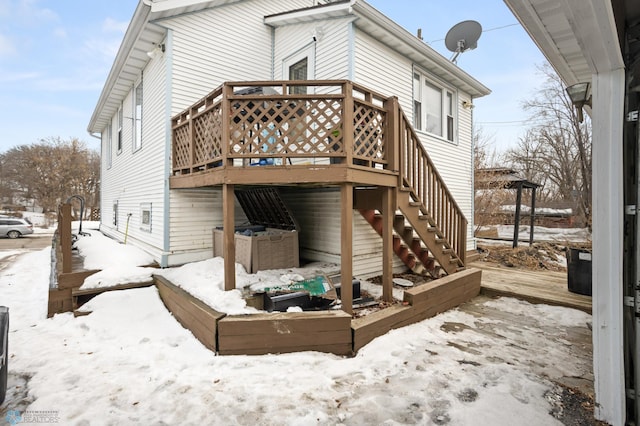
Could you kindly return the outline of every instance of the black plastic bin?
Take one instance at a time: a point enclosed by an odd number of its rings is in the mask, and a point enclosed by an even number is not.
[[[5,399],[7,386],[8,370],[8,341],[9,319],[9,308],[4,306],[0,306],[0,404],[2,404]]]
[[[569,248],[567,252],[568,290],[574,293],[591,296],[592,294],[592,254],[590,250],[579,248]]]

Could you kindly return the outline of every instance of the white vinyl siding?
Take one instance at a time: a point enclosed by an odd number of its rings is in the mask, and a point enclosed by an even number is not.
[[[164,26],[173,29],[173,77],[172,94],[173,100],[172,115],[180,112],[226,81],[259,80],[271,80],[272,47],[271,28],[264,24],[264,16],[311,5],[309,1],[273,0],[267,2],[254,0],[239,2],[186,15],[162,22]]]
[[[274,80],[289,79],[289,75],[283,74],[283,62],[292,55],[306,49],[309,45],[313,45],[315,54],[314,63],[314,75],[310,75],[309,78],[323,80],[344,79],[348,78],[348,35],[349,19],[337,19],[316,23],[289,25],[276,28],[274,46]],[[317,39],[314,43],[313,39],[314,34]]]
[[[341,216],[340,193],[339,189],[305,189],[283,188],[280,192],[287,206],[297,221],[300,229],[299,236],[300,257],[306,260],[333,263],[339,266],[341,259],[340,255],[342,235],[340,227]],[[382,254],[382,239],[357,211],[353,209],[353,272],[356,277],[367,278],[381,274]],[[399,272],[407,269],[400,259],[394,256],[394,270]]]
[[[473,233],[473,161],[471,109],[461,107],[463,101],[471,102],[471,98],[467,95],[459,94],[457,101],[458,133],[456,145],[443,141],[427,145],[427,150],[429,154],[463,212],[469,223],[467,234],[467,250],[475,249],[475,241]],[[419,133],[423,141],[427,138],[424,133]]]
[[[123,242],[126,232],[127,242],[134,243],[147,251],[159,262],[163,250],[164,232],[164,210],[166,129],[168,125],[165,119],[165,103],[164,90],[166,86],[166,59],[164,55],[159,55],[150,61],[144,71],[144,94],[141,107],[144,112],[144,121],[138,131],[141,132],[141,149],[134,153],[135,105],[135,86],[131,88],[122,103],[122,147],[120,155],[113,158],[111,168],[102,171],[101,205],[105,208],[102,216],[101,231]],[[153,226],[149,227],[142,223],[142,214],[141,203],[152,205],[150,221]],[[111,121],[118,127],[119,118],[117,111]],[[117,204],[117,225],[113,225],[114,209]]]
[[[170,220],[172,224],[170,235],[172,251],[182,251],[212,247],[212,229],[223,225],[222,205],[222,191],[220,187],[212,188],[192,189],[188,190],[184,189],[171,191],[170,195],[172,210],[171,208]],[[236,199],[234,213],[236,227],[248,223],[248,219]]]
[[[405,57],[377,41],[370,36],[360,31],[356,31],[355,35],[354,80],[368,88],[376,91],[385,96],[397,96],[401,107],[410,120],[412,119],[412,94],[413,86],[412,63]]]
[[[349,19],[337,19],[280,27],[274,30],[264,24],[264,16],[312,5],[310,0],[248,0],[228,4],[159,21],[172,35],[167,52],[152,59],[145,68],[142,107],[144,118],[139,132],[141,149],[134,155],[135,86],[131,88],[112,120],[112,140],[119,155],[112,157],[111,168],[103,168],[102,193],[102,230],[122,242],[129,217],[128,240],[144,248],[159,260],[164,256],[170,265],[209,258],[212,254],[212,228],[222,225],[221,189],[169,190],[169,206],[165,205],[166,168],[168,123],[166,119],[167,107],[174,116],[226,81],[283,79],[283,60],[308,45],[314,45],[315,79],[347,79],[352,76],[355,81],[384,95],[397,96],[406,115],[413,120],[413,63],[407,58],[358,30]],[[340,191],[290,188],[282,193],[300,224],[300,253],[303,258],[340,263]],[[470,100],[467,94],[454,92],[451,114],[458,122],[458,136],[460,143],[456,146],[422,132],[420,137],[468,219],[472,220],[472,179],[471,110],[459,107],[462,100]],[[380,274],[382,239],[354,210],[354,273],[362,277]],[[141,203],[151,206],[150,233],[142,222]],[[247,222],[243,212],[236,203],[236,224]],[[472,227],[470,223],[468,240],[473,248]],[[117,205],[118,225],[111,223]],[[169,66],[171,74],[169,85],[165,72]],[[166,211],[170,206],[169,223],[165,223]],[[395,258],[394,265],[403,268],[399,259]],[[167,228],[169,246],[164,248]],[[172,93],[164,93],[168,86]]]

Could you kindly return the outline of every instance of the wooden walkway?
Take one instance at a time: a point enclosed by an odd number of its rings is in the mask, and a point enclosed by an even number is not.
[[[491,263],[476,261],[468,265],[482,270],[481,293],[491,296],[506,296],[518,298],[534,303],[543,303],[551,305],[563,306],[581,310],[591,314],[592,304],[591,297],[577,294],[568,291],[566,272],[542,271],[533,271],[506,267]]]

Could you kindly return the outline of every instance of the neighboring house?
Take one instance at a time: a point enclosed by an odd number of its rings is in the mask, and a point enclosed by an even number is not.
[[[227,1],[140,0],[87,129],[102,138],[101,230],[109,236],[140,246],[153,255],[163,267],[212,257],[212,228],[247,221],[238,203],[229,203],[235,190],[269,184],[278,186],[282,198],[300,225],[300,256],[305,259],[341,263],[343,275],[377,275],[390,260],[394,268],[417,261],[443,263],[448,273],[464,266],[464,253],[475,248],[472,225],[464,220],[473,217],[472,101],[491,92],[482,84],[364,1],[264,0]],[[416,234],[405,232],[405,248],[393,242],[400,257],[385,258],[383,247],[391,247],[390,226],[395,216],[397,198],[404,203],[406,222],[426,219],[421,246],[436,254],[406,253]],[[225,249],[233,255],[232,234],[225,233]],[[356,209],[361,210],[385,237],[383,239]],[[390,202],[382,221],[374,212],[383,212],[382,201]],[[281,80],[304,80],[304,85],[277,83]],[[265,167],[248,166],[255,159],[264,159]]]
[[[593,220],[593,336],[596,418],[613,425],[637,424],[640,416],[640,387],[638,369],[640,364],[638,310],[640,295],[637,290],[639,275],[638,260],[640,251],[638,213],[637,147],[639,142],[638,124],[640,65],[640,3],[636,0],[504,0],[566,84],[589,83],[593,89],[592,96],[587,103],[592,120]]]

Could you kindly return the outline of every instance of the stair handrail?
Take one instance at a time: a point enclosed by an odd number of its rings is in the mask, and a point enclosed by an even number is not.
[[[400,148],[399,163],[399,188],[409,192],[413,200],[420,203],[422,212],[427,215],[429,225],[435,228],[437,234],[445,240],[444,245],[448,244],[464,266],[466,253],[467,219],[442,178],[412,125],[399,104],[397,109],[399,120],[397,140]]]

